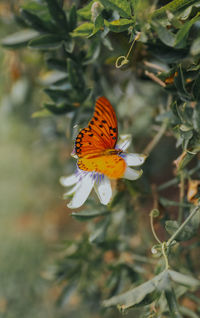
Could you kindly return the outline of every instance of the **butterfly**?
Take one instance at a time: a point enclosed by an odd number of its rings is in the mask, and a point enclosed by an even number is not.
[[[120,156],[124,151],[115,148],[117,141],[118,135],[118,131],[117,120],[115,112],[112,106],[108,100],[104,97],[99,97],[96,102],[93,116],[89,123],[87,127],[82,129],[78,134],[75,141],[75,152],[78,157],[77,164],[80,170],[95,172],[105,175],[111,179],[117,179],[123,176],[126,169],[126,163],[124,159]]]

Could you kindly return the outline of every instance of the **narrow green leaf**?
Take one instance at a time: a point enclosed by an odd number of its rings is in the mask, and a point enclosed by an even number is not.
[[[180,65],[177,71],[177,76],[174,77],[174,83],[178,91],[178,93],[181,99],[185,101],[186,100],[190,100],[191,98],[191,97],[186,89],[185,84],[185,79],[183,73],[182,68]]]
[[[158,34],[158,36],[161,41],[162,42],[166,45],[170,47],[174,47],[175,43],[175,35],[165,27],[160,24],[156,24],[156,27],[155,28]]]
[[[118,19],[120,20],[116,20],[109,22],[106,20],[104,20],[105,25],[109,28],[110,31],[115,32],[122,32],[128,30],[129,26],[133,25],[134,21],[129,19]]]
[[[32,13],[27,10],[23,9],[21,9],[21,15],[25,20],[29,26],[36,30],[40,32],[49,32],[48,24],[45,24],[45,22],[37,16],[38,15]]]
[[[86,22],[82,24],[73,30],[72,34],[71,32],[72,37],[87,37],[92,34],[94,28],[94,24],[90,22]]]
[[[76,64],[75,62],[70,59],[68,59],[67,63],[67,67],[69,76],[69,80],[72,86],[73,87],[77,90],[81,92],[82,91],[85,89],[85,85],[83,77],[83,74],[81,70],[80,65]]]
[[[70,215],[76,219],[80,220],[81,221],[87,221],[89,219],[95,218],[101,216],[109,214],[110,212],[106,210],[102,211],[97,211],[95,210],[91,211],[85,210],[87,211],[75,212],[74,212]]]
[[[180,29],[176,35],[175,46],[177,48],[184,48],[186,45],[186,41],[189,34],[189,32],[194,23],[196,23],[199,19],[200,21],[200,13],[196,13],[198,14],[193,18],[185,23],[181,29]]]
[[[76,109],[70,104],[64,104],[64,103],[59,105],[51,104],[44,104],[44,106],[47,110],[56,115],[62,115],[66,113],[74,111]]]
[[[178,284],[188,287],[193,288],[198,288],[200,285],[200,280],[198,280],[191,276],[187,275],[171,270],[168,270],[169,274],[172,280]]]
[[[193,56],[198,55],[200,54],[200,37],[199,37],[195,39],[192,44],[190,51]]]
[[[192,89],[193,97],[194,95],[195,100],[200,101],[200,72],[199,72],[197,77],[194,82]]]
[[[115,10],[119,13],[121,17],[128,18],[130,18],[132,15],[130,3],[128,0],[122,0],[124,1],[118,0],[100,0],[100,1],[106,9],[110,9]]]
[[[23,47],[27,45],[29,41],[37,37],[39,34],[38,32],[30,30],[23,30],[8,36],[3,39],[1,43],[4,47],[9,48],[18,48]]]
[[[131,290],[120,295],[115,296],[107,300],[103,301],[103,306],[106,307],[116,306],[123,311],[127,310],[128,309],[137,305],[146,305],[152,303],[156,298],[160,297],[162,289],[162,282],[165,277],[166,273],[162,271],[162,273],[156,276],[152,279],[132,289]]]
[[[103,242],[105,240],[105,236],[109,225],[110,223],[110,219],[109,217],[105,217],[105,218],[96,224],[95,228],[91,234],[90,234],[89,238],[89,242],[92,243],[98,244]]]
[[[30,41],[28,45],[29,45],[30,48],[40,50],[55,50],[62,46],[63,41],[62,40],[59,36],[50,34],[44,34]]]
[[[170,282],[169,284],[165,286],[165,295],[168,305],[170,313],[170,317],[173,318],[182,318],[182,315],[180,313],[179,308],[176,297],[174,290],[171,285]]]
[[[52,116],[52,113],[46,109],[41,109],[43,110],[40,110],[36,112],[33,113],[31,117],[34,118],[38,118]]]
[[[68,27],[67,19],[65,13],[59,5],[57,1],[58,0],[45,0],[48,6],[49,11],[51,15],[57,26],[65,32],[67,31]]]
[[[75,5],[73,5],[70,10],[69,15],[69,32],[71,32],[76,28],[77,22],[77,9]]]

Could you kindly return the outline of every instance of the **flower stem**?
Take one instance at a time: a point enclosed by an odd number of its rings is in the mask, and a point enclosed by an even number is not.
[[[200,206],[196,206],[198,207],[195,207],[188,217],[186,219],[179,228],[169,239],[166,244],[168,245],[166,246],[170,246],[170,245],[175,239],[182,231],[184,228],[192,218],[199,210],[200,212]]]

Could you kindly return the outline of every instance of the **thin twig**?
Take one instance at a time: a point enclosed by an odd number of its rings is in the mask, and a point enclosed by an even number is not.
[[[166,86],[166,84],[153,73],[146,70],[145,71],[145,75],[147,76],[157,83],[161,86],[165,88]]]
[[[153,69],[163,72],[165,72],[165,70],[163,68],[156,64],[150,63],[152,62],[144,61],[144,65]]]
[[[168,125],[168,121],[164,121],[161,126],[159,131],[158,132],[152,140],[146,147],[143,152],[145,154],[149,155],[150,153],[158,143],[162,137],[164,135]]]
[[[194,209],[186,219],[175,233],[171,236],[167,242],[167,246],[169,246],[182,231],[183,229],[196,213],[200,210],[200,206],[195,207]]]

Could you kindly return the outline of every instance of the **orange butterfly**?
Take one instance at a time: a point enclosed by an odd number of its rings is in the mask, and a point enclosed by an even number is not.
[[[75,142],[75,152],[79,159],[77,164],[78,164],[79,169],[86,171],[97,172],[97,173],[106,175],[109,179],[117,179],[123,176],[126,169],[126,163],[124,159],[120,156],[124,151],[115,148],[118,136],[117,118],[114,110],[112,106],[108,100],[104,96],[97,99],[95,107],[94,114],[87,127],[81,130],[78,135]]]

